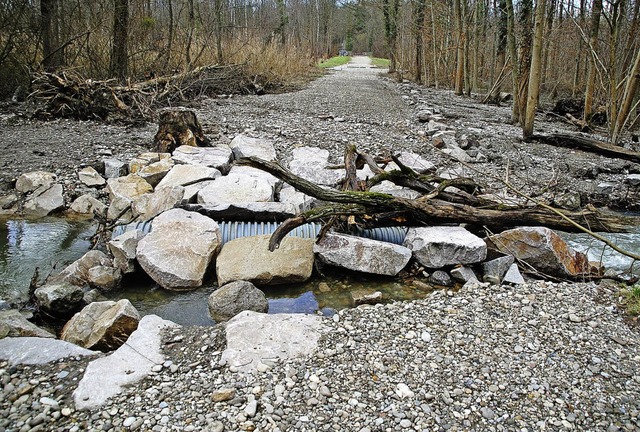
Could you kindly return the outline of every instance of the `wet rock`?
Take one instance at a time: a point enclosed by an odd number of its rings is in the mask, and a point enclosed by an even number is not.
[[[99,266],[112,267],[112,262],[111,258],[101,251],[95,250],[91,250],[77,260],[66,267],[58,274],[54,276],[53,281],[62,281],[77,285],[82,286],[89,282],[89,271],[91,268]]]
[[[112,158],[103,159],[104,169],[104,177],[108,179],[126,176],[128,173],[128,167],[125,163],[118,159]]]
[[[132,215],[136,220],[141,222],[149,220],[162,213],[178,206],[182,201],[184,194],[184,188],[181,186],[168,186],[155,189],[154,193],[145,194],[133,200],[131,207]]]
[[[27,365],[36,365],[52,363],[58,360],[69,357],[93,356],[98,353],[88,350],[62,340],[52,339],[52,334],[45,339],[42,337],[13,337],[0,340],[0,359],[8,361],[12,365],[26,364]]]
[[[146,166],[161,161],[159,160],[170,159],[171,155],[168,153],[146,152],[148,153],[143,153],[134,158],[130,160],[128,165],[130,174],[136,173]]]
[[[526,283],[524,279],[518,268],[517,264],[514,263],[510,266],[503,279],[501,283],[508,284],[517,285]]]
[[[281,243],[279,248],[272,252],[268,251],[269,234],[235,239],[225,244],[216,260],[216,272],[219,286],[233,281],[242,280],[249,281],[257,285],[272,285],[303,282],[310,278],[313,268],[313,240],[294,237],[286,237]]]
[[[391,243],[384,242],[358,237],[342,234],[327,233],[322,240],[315,244],[313,249],[321,262],[339,267],[362,272],[384,275],[396,275],[405,267],[411,258],[411,251],[405,247]]]
[[[4,327],[6,331],[6,336],[13,337],[27,337],[50,338],[54,338],[56,336],[30,322],[26,317],[17,310],[11,309],[0,311],[0,325]]]
[[[202,147],[180,146],[173,153],[172,158],[176,164],[199,165],[215,168],[224,173],[228,172],[232,157],[232,151],[228,146]]]
[[[219,178],[210,185],[199,191],[197,199],[198,203],[206,205],[228,204],[251,202],[266,202],[273,201],[273,188],[267,181],[250,176],[231,173],[226,176]]]
[[[430,275],[428,279],[431,284],[448,287],[453,285],[453,280],[447,272],[440,270],[436,270]]]
[[[474,271],[470,268],[466,266],[463,266],[454,268],[450,272],[451,276],[456,280],[460,282],[465,283],[472,280],[478,281],[477,277]]]
[[[92,350],[111,351],[121,346],[136,329],[140,320],[140,315],[127,298],[117,302],[107,301],[91,303],[73,316],[65,325],[62,331],[61,339]]]
[[[124,177],[112,178],[107,180],[107,191],[109,194],[111,202],[112,201],[118,198],[130,201],[143,194],[152,192],[153,190],[152,186],[142,178],[136,174],[130,174]]]
[[[208,308],[210,316],[217,322],[227,321],[239,313],[246,310],[265,313],[268,312],[269,304],[263,292],[250,282],[244,281],[235,281],[222,286],[211,294],[208,299]]]
[[[124,274],[133,273],[135,270],[136,254],[136,250],[138,243],[145,235],[141,230],[132,230],[124,233],[108,242],[108,246],[109,250],[114,257],[113,262],[114,266],[118,267]]]
[[[78,310],[82,306],[83,300],[83,291],[82,287],[66,282],[48,284],[35,290],[34,295],[40,308],[51,315],[60,316],[68,315]]]
[[[487,246],[504,254],[511,254],[519,261],[524,261],[539,271],[561,277],[581,275],[589,270],[588,260],[585,255],[570,248],[563,239],[550,229],[542,227],[521,227],[500,233],[487,238]]]
[[[624,182],[633,187],[639,187],[640,185],[640,174],[630,174],[626,176]]]
[[[155,162],[143,167],[135,173],[149,183],[152,187],[156,187],[164,178],[170,171],[174,167],[174,162],[170,159],[162,159],[161,161]]]
[[[26,216],[43,217],[63,208],[64,207],[63,186],[60,184],[54,184],[49,187],[42,186],[35,190],[26,200],[23,207],[23,214]]]
[[[365,290],[353,290],[351,294],[355,306],[367,304],[371,305],[379,303],[383,301],[383,294],[379,291],[372,292]]]
[[[229,145],[233,153],[235,160],[244,157],[254,156],[264,160],[271,161],[276,159],[276,152],[272,143],[265,139],[253,138],[243,134],[239,134],[233,139]]]
[[[122,273],[120,269],[109,266],[96,266],[89,269],[87,273],[87,281],[91,287],[95,287],[104,291],[110,291],[120,286],[122,278]]]
[[[504,276],[514,262],[514,256],[508,255],[493,259],[482,264],[483,270],[483,281],[488,282],[494,284],[500,284]]]
[[[25,173],[18,177],[15,188],[18,192],[25,193],[29,193],[35,191],[36,189],[44,187],[45,190],[52,186],[56,179],[56,175],[52,173],[43,171],[35,171],[31,172]]]
[[[221,242],[222,238],[220,230],[217,223],[211,219],[200,214],[179,209],[173,209],[159,215],[154,221],[153,230],[139,241],[136,254],[137,260],[146,273],[164,288],[177,290],[194,288],[202,285],[203,277]]]
[[[105,185],[106,183],[105,179],[92,167],[89,166],[82,169],[78,172],[78,177],[81,182],[87,186],[92,187],[100,187]]]
[[[221,176],[220,170],[202,165],[183,165],[179,164],[174,166],[157,186],[157,189],[172,186],[184,186],[208,180],[213,180]]]
[[[483,240],[461,227],[441,227],[429,227],[409,228],[403,245],[411,250],[414,257],[424,266],[430,268],[440,268],[447,265],[470,264],[483,261],[486,257],[487,247]]]
[[[103,203],[89,194],[84,194],[76,199],[70,206],[70,210],[76,213],[80,214],[91,215],[96,214],[102,217],[106,217],[107,211],[107,206]]]

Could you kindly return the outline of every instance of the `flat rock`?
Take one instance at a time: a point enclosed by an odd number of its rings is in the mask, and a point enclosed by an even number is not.
[[[152,187],[156,187],[164,178],[170,171],[173,168],[174,164],[173,160],[169,159],[162,159],[157,162],[152,163],[143,167],[135,173],[149,183]]]
[[[57,283],[51,283],[36,289],[34,295],[38,303],[39,307],[51,315],[60,316],[68,315],[80,309],[83,301],[83,292],[82,287],[66,282],[61,282]]]
[[[190,204],[181,206],[186,210],[198,212],[215,220],[260,221],[282,221],[297,214],[297,207],[293,204],[278,202],[250,202],[246,203],[230,203],[214,205]]]
[[[96,198],[89,194],[84,194],[74,200],[70,207],[70,210],[76,213],[80,214],[91,215],[96,214],[105,217],[107,213],[107,206]]]
[[[514,257],[510,255],[506,255],[486,262],[482,264],[483,270],[483,281],[488,282],[494,284],[501,284],[502,279],[509,269],[514,262]]]
[[[32,172],[24,173],[18,177],[15,188],[18,192],[25,193],[29,193],[34,191],[39,188],[43,187],[47,190],[56,180],[56,175],[52,173],[43,171],[34,171]]]
[[[132,214],[135,220],[142,222],[149,220],[166,211],[179,206],[183,199],[185,189],[181,186],[168,186],[166,187],[159,187],[152,193],[142,195],[133,200],[131,207]]]
[[[112,239],[107,245],[109,250],[114,257],[113,262],[114,266],[118,267],[124,274],[132,273],[135,271],[136,251],[138,243],[145,235],[141,230],[130,230]]]
[[[107,189],[111,201],[112,201],[118,198],[131,201],[132,200],[143,194],[152,192],[153,190],[152,186],[142,178],[136,174],[130,174],[124,177],[112,178],[107,180]]]
[[[273,188],[279,187],[283,182],[279,179],[271,174],[257,168],[252,167],[248,166],[235,165],[230,168],[229,174],[245,175],[263,180],[269,183]]]
[[[7,336],[14,337],[23,337],[52,338],[56,336],[37,326],[26,319],[26,317],[17,310],[11,309],[7,310],[0,310],[0,323],[6,327],[7,331]],[[4,352],[0,348],[0,353]]]
[[[92,187],[96,186],[97,187],[104,186],[106,183],[105,179],[92,167],[88,166],[89,167],[82,168],[78,173],[78,177],[81,182],[87,186]]]
[[[172,158],[176,164],[199,165],[215,168],[224,173],[228,172],[231,161],[233,156],[232,151],[228,146],[204,147],[180,146],[174,150]]]
[[[523,227],[505,231],[487,238],[487,246],[492,250],[496,250],[503,254],[513,255],[519,261],[524,261],[539,271],[560,277],[573,276],[588,273],[589,265],[587,256],[574,250],[555,232],[545,227]]]
[[[225,324],[227,347],[221,357],[220,364],[225,364],[232,370],[243,372],[254,372],[259,364],[276,360],[284,360],[309,355],[316,349],[320,335],[321,323],[322,318],[314,315],[294,314],[277,314],[269,315],[251,311],[244,311],[237,315]]]
[[[149,375],[153,366],[164,363],[165,359],[161,349],[162,333],[164,328],[180,327],[171,321],[164,320],[155,315],[147,315],[140,320],[138,327],[128,338],[127,342],[110,355],[93,361],[88,364],[84,375],[73,395],[74,401],[77,409],[93,409],[101,406],[110,398],[120,393],[126,388],[132,385]]]
[[[101,266],[112,267],[112,259],[103,252],[98,250],[91,250],[84,254],[83,256],[66,267],[52,279],[54,282],[62,281],[81,286],[89,282],[89,270],[94,267]]]
[[[139,171],[144,167],[164,159],[170,159],[171,155],[169,153],[148,152],[137,155],[138,156],[131,159],[128,164],[129,168],[130,175]]]
[[[97,288],[103,291],[110,291],[119,287],[122,279],[122,273],[120,269],[112,266],[96,266],[89,269],[87,273],[87,281],[91,288],[92,287]]]
[[[313,252],[314,239],[305,239],[297,237],[286,237],[282,242],[279,248],[272,252],[268,250],[269,235],[261,235],[240,238],[227,242],[222,249],[216,261],[216,270],[219,286],[234,281],[240,280],[249,281],[257,285],[271,285],[303,282],[311,277],[314,259]]]
[[[24,204],[23,209],[23,214],[27,216],[42,217],[46,216],[64,207],[63,186],[57,183],[48,187],[46,186],[42,186],[35,190],[28,198]]]
[[[218,178],[213,183],[199,191],[197,200],[199,204],[209,205],[228,204],[233,204],[251,202],[266,202],[273,201],[273,197],[274,193],[272,185],[268,182],[259,178],[247,175],[230,173],[226,176]]]
[[[435,165],[416,153],[408,152],[400,152],[397,156],[400,162],[404,165],[410,168],[416,172],[422,174],[433,171],[435,169]],[[387,166],[385,170],[388,171],[394,169],[400,169],[395,162],[390,162]]]
[[[221,176],[220,171],[215,168],[199,165],[187,165],[179,164],[174,166],[157,186],[157,188],[160,188],[172,186],[185,186],[208,180],[212,180]]]
[[[62,331],[61,339],[88,349],[104,351],[114,350],[121,346],[137,328],[140,320],[140,314],[126,298],[118,301],[104,301],[91,303],[73,316],[65,325]]]
[[[268,161],[272,161],[276,159],[276,152],[272,143],[265,139],[253,138],[243,134],[239,134],[233,139],[229,145],[233,153],[235,159],[252,156]]]
[[[246,310],[265,313],[268,312],[269,304],[263,292],[250,282],[246,281],[235,281],[222,286],[211,294],[208,299],[208,308],[210,316],[217,322],[227,321],[239,313]]]
[[[440,268],[447,265],[470,264],[483,261],[487,254],[487,247],[483,240],[461,227],[427,227],[409,228],[403,245],[413,251],[413,256],[424,266],[430,268]]]
[[[371,192],[383,193],[398,197],[409,199],[416,199],[422,195],[418,192],[411,189],[396,185],[394,183],[385,180],[374,186],[370,188]]]
[[[186,211],[182,209],[173,209],[159,215],[154,221],[153,230],[139,241],[136,254],[138,262],[148,275],[164,288],[177,290],[194,288],[202,285],[203,277],[221,242],[222,237],[217,223],[211,219],[198,213]]]
[[[0,359],[7,361],[12,365],[40,365],[54,362],[67,357],[92,356],[99,354],[98,352],[92,351],[62,340],[37,337],[10,337],[0,340]]]
[[[351,292],[354,305],[357,306],[367,304],[371,305],[379,303],[383,301],[383,294],[379,291],[359,290],[355,290]]]
[[[361,272],[384,275],[396,275],[405,267],[411,258],[412,254],[408,248],[395,244],[342,234],[327,233],[322,240],[315,244],[313,249],[321,262],[339,267]]]

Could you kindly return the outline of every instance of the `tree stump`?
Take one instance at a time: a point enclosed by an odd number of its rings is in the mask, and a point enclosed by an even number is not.
[[[171,153],[178,147],[184,145],[196,147],[208,146],[211,142],[205,136],[194,112],[190,110],[165,110],[160,114],[159,123],[159,128],[154,138],[154,142],[157,152]]]

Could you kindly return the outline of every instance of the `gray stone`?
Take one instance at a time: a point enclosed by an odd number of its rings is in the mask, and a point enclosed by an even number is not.
[[[170,159],[171,155],[167,153],[147,152],[138,155],[137,157],[133,158],[129,161],[129,173],[131,174],[135,173],[139,171],[144,167],[153,163],[158,162],[165,159]]]
[[[442,152],[461,162],[470,163],[474,161],[472,157],[462,149],[456,146],[451,146],[443,149]]]
[[[39,188],[44,187],[45,190],[52,186],[56,180],[56,176],[55,174],[43,171],[35,171],[22,174],[17,179],[15,188],[18,192],[25,193],[29,193],[34,191]]]
[[[304,162],[300,161],[292,160],[289,165],[289,167],[292,173],[307,180],[319,185],[334,185],[341,181],[344,177],[344,169],[329,169],[325,167],[311,163]]]
[[[87,271],[87,281],[90,286],[105,291],[110,291],[120,286],[120,283],[122,279],[122,274],[121,269],[110,266],[94,266]]]
[[[450,272],[451,276],[456,280],[460,282],[465,283],[472,280],[478,281],[477,277],[474,271],[470,268],[466,266],[463,266],[454,268]]]
[[[384,275],[396,275],[405,267],[411,258],[411,251],[405,247],[391,243],[384,242],[358,237],[342,234],[327,233],[313,248],[319,259],[323,263],[362,272]]]
[[[81,287],[67,282],[60,282],[48,284],[35,290],[34,294],[40,308],[52,315],[61,316],[67,315],[76,311],[82,306],[83,300],[83,291]]]
[[[145,235],[141,230],[132,230],[124,233],[108,242],[108,248],[114,258],[113,264],[126,274],[135,272],[136,250],[138,243]]]
[[[5,328],[7,334],[4,336],[17,337],[24,337],[31,336],[39,338],[54,338],[56,336],[28,321],[26,317],[17,310],[11,309],[0,311],[0,322]]]
[[[616,185],[615,183],[607,182],[602,182],[596,185],[596,193],[605,195],[609,195],[613,193]]]
[[[296,212],[297,213],[309,210],[312,206],[317,200],[316,199],[296,190],[296,189],[291,186],[287,185],[282,188],[279,193],[279,202],[295,206]]]
[[[216,261],[216,271],[219,287],[229,282],[241,280],[249,281],[257,285],[271,285],[304,282],[311,277],[314,262],[313,249],[314,240],[295,237],[285,237],[279,248],[272,252],[268,250],[270,234],[240,238],[227,242],[222,249]]]
[[[0,359],[7,361],[12,365],[17,365],[21,364],[30,365],[40,365],[54,362],[67,357],[94,356],[98,353],[58,339],[47,339],[40,337],[11,337],[0,340]]]
[[[628,184],[633,187],[637,187],[640,186],[640,174],[630,174],[626,176],[624,181]]]
[[[413,251],[413,256],[424,266],[430,268],[440,268],[447,265],[469,264],[483,261],[486,257],[487,247],[483,240],[461,227],[421,227],[417,228],[409,228],[403,245]]]
[[[517,264],[513,263],[509,268],[502,281],[502,283],[506,284],[510,284],[517,285],[526,283],[524,279],[518,268]]]
[[[554,202],[556,206],[566,209],[571,210],[576,210],[580,208],[581,204],[581,198],[579,192],[568,192],[558,196],[554,198]]]
[[[273,188],[267,181],[251,176],[230,173],[226,176],[218,178],[210,185],[204,188],[198,192],[198,203],[206,205],[233,204],[251,202],[266,202],[273,201]]]
[[[233,139],[229,145],[233,153],[235,159],[252,156],[257,157],[264,160],[271,161],[276,159],[276,152],[272,143],[265,139],[253,138],[243,134],[239,134]]]
[[[133,218],[131,208],[131,200],[126,198],[114,198],[111,202],[108,208],[107,213],[107,219],[114,222],[122,223],[126,224],[131,222]]]
[[[398,197],[409,199],[416,199],[422,195],[418,192],[411,189],[396,185],[394,183],[385,180],[374,186],[370,188],[371,192],[383,193]]]
[[[221,364],[225,364],[233,370],[244,372],[254,372],[259,364],[271,362],[277,359],[290,359],[311,354],[316,349],[320,335],[321,323],[322,318],[314,315],[292,314],[278,314],[270,315],[249,311],[244,311],[237,315],[225,324],[227,346],[220,359]]]
[[[376,291],[372,292],[367,290],[355,290],[351,292],[352,298],[355,306],[367,304],[371,305],[379,303],[383,300],[383,295],[380,291]]]
[[[142,195],[134,199],[131,206],[132,215],[136,221],[143,222],[149,220],[162,213],[178,206],[182,201],[184,194],[184,188],[181,186],[169,186],[165,187],[159,187],[152,193]]]
[[[176,328],[180,326],[170,321],[164,320],[155,315],[147,315],[140,320],[138,327],[130,336],[127,342],[110,355],[93,361],[88,364],[84,375],[73,395],[74,401],[77,409],[93,409],[101,406],[110,398],[122,392],[125,388],[133,385],[150,374],[153,365],[164,363],[165,358],[162,352],[162,331],[166,328]]]
[[[220,322],[228,320],[242,311],[247,310],[266,313],[269,307],[268,302],[263,292],[251,283],[246,281],[235,281],[222,286],[211,294],[208,299],[208,308],[210,316],[216,321]]]
[[[87,186],[91,187],[98,186],[104,186],[107,182],[105,180],[93,167],[89,166],[82,169],[78,172],[78,177],[81,182]]]
[[[503,277],[509,269],[514,262],[514,256],[508,255],[493,259],[482,264],[483,270],[483,281],[486,282],[497,285],[501,283]]]
[[[404,165],[410,168],[416,172],[422,174],[435,170],[435,165],[416,153],[408,152],[400,152],[397,156],[400,162]],[[385,170],[388,171],[394,169],[400,169],[394,162],[390,162],[387,166]]]
[[[448,287],[453,285],[453,280],[447,272],[440,270],[435,270],[429,277],[429,282],[435,285],[443,286]]]
[[[108,179],[120,177],[128,175],[128,168],[126,164],[118,159],[112,158],[103,158],[104,168],[104,177]]]
[[[54,184],[49,187],[42,186],[35,190],[28,198],[24,204],[23,209],[23,214],[27,216],[43,217],[63,208],[64,207],[63,186],[60,184]]]
[[[139,241],[136,254],[138,262],[148,275],[164,288],[177,290],[194,288],[202,285],[204,275],[211,261],[214,257],[222,240],[221,233],[217,223],[211,219],[200,214],[179,209],[173,209],[159,215],[154,221],[153,230]]]
[[[74,315],[65,325],[62,331],[61,339],[89,349],[104,351],[114,350],[121,346],[136,329],[140,320],[140,314],[127,299],[116,301],[93,302]]]
[[[105,217],[107,213],[107,206],[103,203],[89,194],[84,194],[74,200],[70,207],[70,210],[76,213],[81,214],[91,215],[96,214],[100,216]]]
[[[184,186],[207,180],[212,180],[221,176],[220,171],[215,168],[213,168],[201,165],[185,165],[179,164],[174,166],[157,186],[158,190],[160,188],[172,186]]]
[[[86,253],[80,258],[63,269],[61,272],[54,276],[53,281],[62,281],[81,286],[86,284],[90,281],[89,272],[91,268],[99,266],[112,267],[113,264],[111,258],[104,253],[98,250],[91,250]]]
[[[415,115],[416,116],[416,120],[422,123],[425,123],[432,119],[433,113],[431,110],[426,109],[422,109],[418,111],[417,111]]]
[[[174,162],[170,159],[162,159],[157,162],[152,163],[143,167],[135,173],[149,183],[152,187],[156,187],[166,176],[170,172],[174,165]]]
[[[181,206],[190,211],[196,211],[206,215],[215,220],[222,220],[226,219],[239,220],[264,221],[284,220],[297,214],[297,208],[293,204],[278,202],[248,202],[244,203],[230,203],[213,205],[191,204]]]
[[[215,168],[224,173],[228,172],[232,157],[232,150],[227,146],[204,147],[180,146],[174,150],[172,158],[177,164],[198,165],[203,165],[209,167]]]
[[[125,177],[111,178],[107,180],[107,189],[111,202],[117,198],[131,201],[132,200],[143,194],[152,192],[153,188],[149,183],[136,174],[130,174]]]

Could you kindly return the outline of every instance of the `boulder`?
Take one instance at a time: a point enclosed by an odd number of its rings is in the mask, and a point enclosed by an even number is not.
[[[56,175],[55,174],[43,171],[35,171],[22,174],[17,179],[15,188],[18,192],[25,193],[29,193],[34,191],[39,188],[43,187],[47,189],[52,186],[56,179]]]
[[[117,198],[128,200],[130,201],[143,194],[152,192],[153,190],[152,186],[142,178],[136,174],[130,174],[124,177],[112,178],[107,180],[107,189],[111,202]]]
[[[173,209],[160,214],[154,221],[153,230],[138,242],[136,256],[139,264],[151,278],[164,288],[177,290],[194,288],[202,285],[204,276],[221,243],[222,237],[218,224],[208,217],[181,209]]]
[[[96,186],[98,187],[103,186],[107,183],[105,180],[93,167],[89,166],[82,169],[78,172],[78,177],[81,182],[87,186],[92,187]]]
[[[279,187],[283,182],[276,177],[271,174],[257,168],[252,167],[248,166],[235,165],[230,168],[229,175],[233,174],[250,176],[267,182],[274,188]]]
[[[226,176],[218,178],[210,185],[204,188],[198,192],[198,203],[206,205],[228,204],[233,204],[249,202],[266,202],[273,201],[274,190],[272,186],[266,181],[256,177],[245,175],[231,173]]]
[[[248,203],[223,204],[211,205],[193,204],[182,206],[186,209],[204,214],[215,220],[238,220],[267,221],[281,221],[293,216],[297,213],[296,207],[292,204],[277,202],[246,202]]]
[[[492,284],[498,285],[501,283],[502,279],[506,273],[514,262],[514,257],[510,255],[506,255],[486,262],[482,264],[483,270],[483,281],[488,282]]]
[[[4,336],[15,337],[27,337],[50,338],[54,338],[56,336],[28,321],[26,317],[17,310],[10,309],[0,311],[0,326],[4,327],[7,334]]]
[[[23,214],[26,216],[43,217],[63,208],[64,207],[63,186],[56,183],[49,187],[45,186],[41,186],[30,195],[24,204],[23,209]]]
[[[123,162],[117,159],[113,158],[107,158],[103,159],[104,169],[104,177],[108,179],[120,177],[128,175],[128,169],[127,165]]]
[[[314,198],[296,190],[296,189],[291,186],[287,185],[280,190],[279,195],[279,202],[295,206],[297,213],[309,210],[312,206],[317,200]]]
[[[483,261],[487,254],[487,247],[483,240],[461,227],[427,227],[409,228],[403,245],[410,249],[419,263],[428,268],[440,268],[447,265],[469,264]]]
[[[87,281],[90,286],[105,291],[109,291],[119,287],[122,279],[122,273],[120,269],[109,266],[96,266],[89,269],[87,273]]]
[[[587,256],[574,250],[557,234],[548,228],[542,227],[521,227],[505,231],[499,234],[488,237],[486,241],[490,250],[512,255],[519,261],[524,261],[539,271],[555,276],[563,277],[580,275],[589,272],[589,264]]]
[[[125,274],[132,273],[135,271],[136,254],[136,250],[139,242],[145,235],[141,230],[132,230],[124,233],[108,242],[108,248],[114,258],[112,263]]]
[[[383,193],[391,195],[397,197],[408,199],[415,199],[421,196],[422,194],[414,190],[400,186],[396,185],[389,181],[385,180],[374,186],[370,188],[371,192]]]
[[[501,283],[516,285],[525,283],[524,279],[518,268],[517,264],[514,263],[510,266],[503,279]]]
[[[75,312],[83,305],[83,291],[82,287],[67,282],[49,283],[48,284],[35,290],[34,295],[40,308],[51,315],[60,316],[65,316]]]
[[[250,282],[246,281],[235,281],[222,286],[211,294],[208,299],[208,308],[210,316],[217,322],[227,321],[239,313],[246,310],[267,313],[270,306],[263,292]]]
[[[110,221],[127,224],[132,221],[133,217],[131,209],[131,205],[132,201],[126,198],[114,198],[111,202],[107,210],[107,219]]]
[[[276,152],[272,143],[265,139],[253,138],[243,134],[239,134],[233,139],[229,145],[233,153],[235,160],[244,157],[254,156],[264,160],[271,161],[276,160]]]
[[[19,197],[14,193],[13,193],[0,197],[0,216],[8,216],[15,215],[18,210]]]
[[[107,213],[107,206],[96,198],[89,194],[84,194],[74,200],[69,209],[74,212],[79,214],[90,215],[96,214],[102,217],[105,217]]]
[[[344,169],[328,169],[329,161],[329,151],[315,147],[300,147],[293,150],[292,155],[292,159],[288,166],[291,172],[299,176],[316,184],[323,185],[333,185],[344,179]]]
[[[157,188],[155,192],[149,194],[145,194],[133,200],[131,207],[132,215],[136,220],[141,222],[149,220],[162,213],[178,206],[182,201],[184,194],[184,188],[181,186],[168,186],[166,187]]]
[[[422,174],[433,171],[435,169],[435,165],[416,153],[408,152],[400,152],[397,156],[400,162],[404,165],[410,168],[416,172]],[[393,161],[386,166],[385,171],[400,169]]]
[[[220,170],[202,165],[183,165],[179,164],[174,166],[157,186],[157,189],[172,186],[185,186],[207,180],[212,180],[221,176]]]
[[[54,363],[61,359],[72,357],[89,356],[93,356],[99,353],[91,351],[61,340],[53,339],[53,335],[41,337],[10,337],[0,340],[0,360],[6,361],[11,365],[44,365]]]
[[[456,280],[460,282],[465,283],[469,281],[479,281],[474,271],[470,268],[466,266],[462,266],[454,268],[450,272],[451,276]]]
[[[411,258],[411,251],[405,247],[390,243],[342,234],[327,233],[322,239],[315,244],[313,249],[321,262],[347,269],[361,272],[384,275],[397,275],[407,264]]]
[[[146,166],[164,159],[168,159],[172,156],[168,153],[146,152],[148,153],[143,153],[134,158],[129,161],[129,173],[131,174],[135,173],[139,171]]]
[[[155,162],[143,167],[135,173],[149,183],[152,187],[156,187],[160,182],[170,171],[174,167],[174,162],[170,159],[162,159],[161,161]]]
[[[269,235],[261,235],[240,238],[227,242],[222,249],[216,261],[216,270],[219,286],[234,281],[242,280],[249,281],[257,285],[271,285],[304,282],[311,277],[314,262],[313,249],[314,240],[295,237],[286,237],[282,242],[279,248],[272,252],[268,250]]]
[[[179,146],[173,153],[172,158],[176,164],[199,165],[215,168],[224,173],[228,172],[232,157],[232,150],[227,146],[205,147]]]
[[[195,203],[197,200],[197,195],[199,191],[212,184],[216,180],[207,180],[192,184],[184,187],[183,202],[188,203]]]
[[[127,298],[117,302],[107,301],[91,303],[73,316],[65,325],[62,331],[61,339],[88,349],[104,351],[112,351],[121,346],[136,329],[140,320],[140,315]]]
[[[81,286],[85,285],[89,280],[89,270],[94,267],[101,266],[112,267],[112,262],[111,258],[101,251],[95,250],[91,250],[86,253],[80,258],[66,267],[58,274],[54,276],[53,281],[62,281]]]

